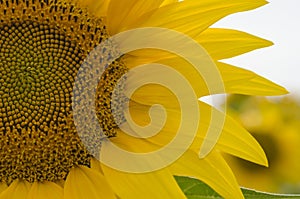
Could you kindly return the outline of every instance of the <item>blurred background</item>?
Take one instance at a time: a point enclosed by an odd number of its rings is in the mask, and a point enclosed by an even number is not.
[[[274,42],[274,46],[254,51],[250,53],[223,61],[231,64],[251,70],[285,87],[290,91],[289,95],[282,97],[260,98],[262,97],[248,97],[240,95],[229,96],[227,103],[227,110],[231,116],[238,120],[241,124],[245,126],[260,143],[264,149],[269,159],[269,168],[265,168],[233,157],[227,157],[241,185],[246,187],[253,188],[264,191],[286,193],[300,193],[300,53],[300,0],[269,0],[269,4],[258,9],[251,11],[232,15],[215,24],[214,27],[232,28],[240,30],[256,35]]]
[[[268,168],[254,164],[244,160],[229,156],[227,156],[229,164],[235,173],[240,185],[247,187],[270,192],[287,193],[300,193],[300,105],[299,101],[291,96],[272,100],[261,97],[254,97],[239,95],[230,95],[227,101],[227,113],[239,122],[253,135],[263,148],[268,158],[269,164]]]

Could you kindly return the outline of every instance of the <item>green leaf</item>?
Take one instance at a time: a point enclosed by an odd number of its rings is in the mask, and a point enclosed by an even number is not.
[[[175,176],[175,178],[180,187],[183,191],[187,197],[189,199],[223,199],[222,197],[207,185],[199,180],[192,178],[180,176]],[[242,188],[242,191],[245,197],[245,199],[300,199],[300,195],[295,195],[287,194],[289,195],[281,194],[276,194],[261,192],[244,188]]]

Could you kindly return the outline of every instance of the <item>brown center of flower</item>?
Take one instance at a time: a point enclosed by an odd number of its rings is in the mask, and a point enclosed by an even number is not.
[[[1,16],[0,23],[0,146],[0,180],[9,184],[16,179],[23,179],[30,182],[37,181],[55,181],[65,179],[70,169],[76,165],[84,165],[89,166],[91,155],[79,138],[73,121],[72,104],[73,86],[78,71],[89,52],[109,36],[101,19],[88,16],[88,12],[78,8],[74,4],[64,1],[53,1],[41,0],[37,1],[21,0],[13,0],[9,1],[0,1],[0,12]],[[127,69],[119,60],[112,63],[101,76],[97,89],[96,100],[96,110],[97,116],[106,136],[115,136],[114,129],[117,125],[112,115],[111,104],[112,93],[115,86],[122,75],[126,73]]]

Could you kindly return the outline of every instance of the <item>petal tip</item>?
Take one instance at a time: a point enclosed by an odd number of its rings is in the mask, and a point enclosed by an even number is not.
[[[271,94],[269,95],[271,96],[277,96],[290,94],[290,92],[285,88],[279,85],[277,85],[277,89],[273,91],[275,92]]]
[[[266,40],[265,39],[266,43],[266,47],[273,46],[274,44],[272,41]]]

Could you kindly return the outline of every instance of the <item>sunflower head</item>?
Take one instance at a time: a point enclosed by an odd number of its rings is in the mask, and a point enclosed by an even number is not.
[[[240,31],[208,27],[220,19],[232,13],[254,9],[267,3],[263,0],[250,1],[246,0],[187,0],[183,1],[171,0],[75,0],[0,0],[0,153],[0,199],[14,197],[43,198],[45,193],[58,198],[141,198],[186,198],[172,175],[187,175],[199,178],[226,198],[243,198],[242,193],[228,165],[221,155],[220,151],[263,165],[268,165],[263,150],[252,136],[229,117],[208,104],[198,101],[200,97],[224,92],[254,95],[276,95],[286,93],[285,89],[249,71],[220,62],[220,60],[242,54],[258,48],[270,46],[271,42]],[[103,154],[109,163],[117,163],[114,168],[101,159]],[[121,170],[124,166],[135,170]],[[140,168],[150,168],[153,170],[144,170]]]
[[[84,165],[89,166],[91,156],[79,138],[73,119],[72,110],[73,87],[77,73],[89,51],[109,37],[102,18],[95,18],[84,9],[79,8],[74,3],[67,1],[0,1],[0,13],[4,14],[0,22],[0,72],[1,76],[0,105],[1,161],[0,178],[9,184],[16,179],[22,179],[30,182],[39,181],[53,181],[65,179],[71,168],[75,165]],[[97,88],[96,103],[97,116],[107,136],[115,136],[114,128],[117,124],[112,116],[111,103],[111,96],[114,86],[127,69],[120,61],[114,61],[105,71]],[[120,113],[118,120],[123,121]],[[120,95],[118,99],[124,99]],[[103,53],[102,57],[108,56]]]

